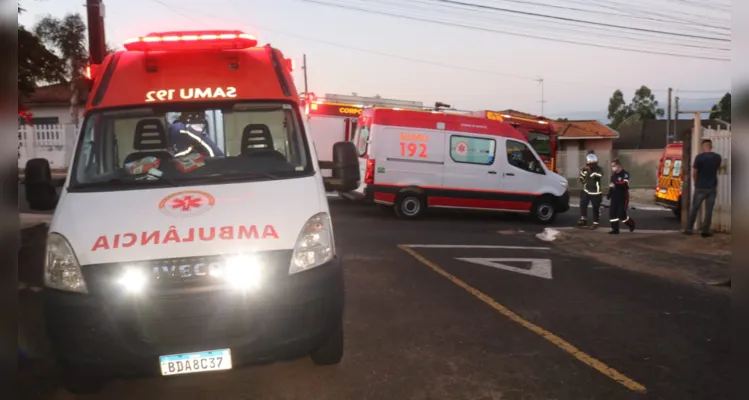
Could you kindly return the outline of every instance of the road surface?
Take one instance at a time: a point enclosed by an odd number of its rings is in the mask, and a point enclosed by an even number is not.
[[[340,366],[316,367],[307,359],[262,366],[243,367],[227,372],[165,378],[157,377],[115,381],[92,399],[158,398],[163,399],[628,399],[639,398],[666,399],[729,398],[730,377],[730,298],[727,293],[699,289],[562,253],[534,236],[543,228],[519,217],[484,214],[437,214],[420,221],[401,221],[377,209],[330,198],[339,251],[345,260],[347,296],[345,320],[346,354]],[[636,211],[631,212],[643,229],[662,230],[678,229],[678,224],[669,211]],[[76,398],[54,385],[53,375],[48,375],[44,399],[69,399]],[[577,219],[576,209],[560,217],[554,226],[571,226]]]

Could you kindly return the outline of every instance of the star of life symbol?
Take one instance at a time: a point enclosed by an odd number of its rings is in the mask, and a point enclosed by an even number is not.
[[[168,216],[175,217],[190,217],[202,214],[210,210],[215,205],[215,198],[207,192],[199,191],[182,191],[170,195],[162,199],[159,203],[159,208],[162,213]]]
[[[194,197],[190,195],[186,195],[185,197],[173,199],[171,202],[171,207],[174,209],[178,209],[182,211],[189,211],[193,208],[197,208],[201,207],[202,199]]]
[[[467,143],[460,141],[462,142],[458,142],[455,147],[456,153],[460,155],[466,155],[468,151],[468,147]]]

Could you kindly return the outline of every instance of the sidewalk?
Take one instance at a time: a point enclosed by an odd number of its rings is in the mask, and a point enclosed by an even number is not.
[[[653,232],[634,234],[625,231],[618,235],[601,234],[597,231],[578,229],[561,230],[552,245],[560,251],[592,258],[600,262],[626,269],[649,274],[674,281],[704,287],[716,287],[730,285],[731,235],[718,234],[710,238],[703,238],[698,235],[686,236],[678,232],[669,232],[659,233]]]
[[[635,201],[630,202],[630,206],[637,210],[654,211],[670,211],[663,207],[657,205],[653,202],[648,202],[641,199],[639,201],[635,200]],[[579,196],[570,196],[570,206],[572,207],[579,208],[580,200]],[[606,200],[604,196],[603,204],[609,204],[609,200]]]

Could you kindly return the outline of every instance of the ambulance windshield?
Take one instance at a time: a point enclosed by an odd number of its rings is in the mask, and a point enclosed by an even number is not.
[[[164,185],[187,185],[291,178],[312,175],[314,170],[310,161],[308,146],[300,130],[299,116],[291,105],[270,103],[256,104],[243,103],[219,108],[214,104],[207,106],[148,108],[104,111],[90,114],[85,121],[71,176],[71,189],[113,190]]]

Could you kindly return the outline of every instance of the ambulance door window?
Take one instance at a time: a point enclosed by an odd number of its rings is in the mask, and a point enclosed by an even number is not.
[[[545,174],[541,161],[536,157],[527,145],[521,142],[512,140],[507,140],[507,159],[509,164],[514,167],[529,172],[539,174]]]
[[[450,137],[450,156],[452,160],[458,163],[465,163],[483,165],[490,165],[494,163],[496,148],[496,140],[455,135]]]
[[[359,157],[364,157],[367,153],[369,137],[369,130],[367,126],[362,126],[357,135],[357,146],[359,153]]]
[[[666,159],[664,162],[661,174],[662,174],[663,177],[669,176],[669,175],[671,171],[672,160],[670,159]]]
[[[675,178],[679,178],[680,176],[682,164],[682,160],[675,160],[673,164],[672,171],[672,177]]]

